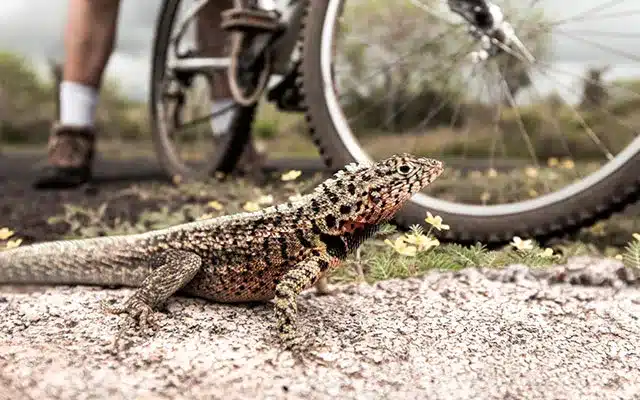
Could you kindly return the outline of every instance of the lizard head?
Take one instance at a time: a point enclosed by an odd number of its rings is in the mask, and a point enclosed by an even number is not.
[[[392,218],[393,216],[411,196],[435,180],[444,171],[443,163],[434,159],[419,157],[408,154],[398,154],[375,163],[350,164],[319,186],[316,190],[317,194],[327,199],[330,203],[331,215],[325,216],[327,232],[338,233],[351,231],[361,225],[378,224]]]

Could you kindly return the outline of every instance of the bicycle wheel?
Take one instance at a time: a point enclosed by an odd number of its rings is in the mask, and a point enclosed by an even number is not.
[[[426,210],[439,215],[452,227],[440,237],[461,242],[505,242],[516,236],[544,238],[572,231],[606,217],[637,199],[640,189],[640,119],[635,115],[640,103],[640,27],[632,19],[640,13],[631,0],[593,0],[577,6],[545,0],[528,2],[504,0],[499,5],[536,61],[528,61],[506,46],[478,63],[477,42],[469,32],[468,24],[448,11],[445,1],[412,0],[406,3],[352,0],[332,0],[308,4],[302,41],[302,81],[311,133],[328,167],[335,168],[350,162],[364,162],[402,151],[444,159],[447,171],[424,192],[414,196],[397,218],[403,224],[424,224]],[[590,63],[604,59],[612,65],[611,70]]]
[[[172,176],[200,179],[209,176],[213,171],[232,172],[248,143],[256,106],[244,107],[235,104],[236,110],[228,131],[218,134],[212,131],[210,124],[211,112],[211,85],[215,84],[215,72],[226,71],[229,58],[207,58],[193,49],[195,43],[193,21],[188,26],[189,15],[193,13],[195,2],[176,0],[164,0],[156,25],[152,60],[150,106],[150,117],[155,148],[164,169]],[[186,50],[180,46],[193,48]]]

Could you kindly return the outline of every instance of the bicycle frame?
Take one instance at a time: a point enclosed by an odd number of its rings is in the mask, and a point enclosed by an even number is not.
[[[259,0],[258,4],[262,9],[277,11],[280,15],[281,21],[285,24],[286,28],[283,34],[272,44],[273,58],[273,75],[285,76],[297,59],[296,46],[299,36],[304,9],[302,3],[297,0]],[[201,57],[184,54],[178,54],[176,50],[174,59],[170,60],[167,67],[174,72],[194,72],[215,69],[227,69],[230,63],[230,57]],[[171,40],[171,44],[177,49],[179,43],[187,29],[188,25],[198,13],[210,0],[199,0],[188,9],[184,18],[178,25],[177,33]],[[234,0],[234,7],[241,7],[241,0]]]
[[[264,10],[277,12],[280,16],[280,20],[286,27],[281,36],[271,44],[273,69],[267,87],[271,88],[277,85],[292,69],[299,58],[297,45],[302,27],[302,18],[304,11],[304,3],[298,0],[257,0],[257,6]],[[230,57],[201,57],[185,54],[178,54],[176,49],[175,58],[168,62],[168,68],[173,72],[196,72],[214,69],[221,70],[227,69],[230,64]],[[452,12],[459,14],[469,21],[476,17],[476,13],[488,13],[491,17],[493,4],[485,0],[448,0],[448,4]],[[197,14],[210,0],[199,0],[188,9],[185,17],[178,25],[177,34],[170,40],[175,50],[186,31],[188,25]],[[531,61],[533,57],[528,53],[514,35],[510,35],[509,40],[515,40],[524,53],[525,58]],[[243,0],[234,0],[234,7],[239,8],[243,7]]]

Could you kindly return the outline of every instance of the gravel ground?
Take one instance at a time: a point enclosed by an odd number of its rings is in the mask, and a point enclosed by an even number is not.
[[[311,343],[301,358],[279,350],[274,339],[271,303],[252,305],[223,305],[182,297],[173,298],[160,316],[160,328],[151,338],[133,338],[125,349],[113,355],[108,344],[116,331],[117,317],[103,314],[98,306],[103,299],[123,300],[132,290],[67,287],[36,289],[0,287],[0,394],[13,399],[85,398],[136,399],[166,398],[227,399],[265,398],[310,399],[328,398],[533,399],[640,399],[640,294],[635,273],[613,260],[576,258],[566,266],[538,271],[515,265],[503,270],[464,270],[459,272],[433,273],[422,278],[386,281],[374,285],[340,286],[332,296],[317,296],[308,290],[300,298],[300,332]]]

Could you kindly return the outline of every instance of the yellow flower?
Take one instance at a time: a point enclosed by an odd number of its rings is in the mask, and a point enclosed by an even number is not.
[[[530,197],[536,197],[538,196],[538,192],[534,189],[530,189],[528,193]]]
[[[396,252],[402,255],[410,257],[414,257],[417,252],[417,248],[414,246],[409,246],[405,241],[405,237],[398,237],[395,242],[391,242],[391,240],[387,239],[383,242],[393,248]]]
[[[512,239],[511,245],[514,247],[519,250],[529,250],[533,249],[533,244],[531,239],[523,240],[520,237],[516,236]]]
[[[297,179],[302,173],[301,171],[297,170],[291,170],[287,172],[283,174],[282,173],[281,180],[284,181],[292,181]]]
[[[554,157],[552,157],[547,160],[547,165],[550,167],[554,167],[558,165],[559,163],[559,162],[558,158]]]
[[[254,212],[259,210],[262,208],[255,202],[249,201],[245,203],[243,207],[244,210],[250,212]]]
[[[398,248],[399,247],[406,246],[406,244],[403,237],[399,237],[394,241],[396,242],[393,242],[389,239],[385,239],[384,242],[386,244],[394,249]]]
[[[224,208],[223,204],[215,200],[214,200],[207,203],[208,207],[212,208],[215,210],[219,211],[223,209]]]
[[[443,219],[439,216],[435,216],[435,217],[429,212],[427,212],[427,217],[424,221],[438,230],[449,230],[450,226],[442,223]]]
[[[412,257],[416,256],[417,252],[417,248],[414,246],[405,246],[405,247],[395,250],[400,254],[404,256],[411,257]]]
[[[562,167],[566,169],[573,169],[575,166],[575,164],[573,160],[571,159],[566,159],[562,161]]]
[[[614,258],[617,260],[623,261],[621,260],[623,260],[623,256],[621,254],[617,254]]]
[[[4,228],[0,228],[0,240],[6,240],[13,236],[15,232],[6,227],[2,227]]]
[[[10,249],[14,248],[19,247],[22,242],[22,239],[16,239],[14,240],[9,240],[6,245],[6,249]]]
[[[422,234],[413,233],[405,235],[405,242],[417,246],[419,251],[425,251],[430,249],[430,248],[439,246],[440,243],[438,239],[432,238],[426,235]]]
[[[635,239],[639,241],[640,241],[640,233],[634,233],[633,232],[632,237]]]
[[[197,218],[197,220],[203,220],[212,218],[216,217],[214,215],[209,213],[205,213]]]
[[[538,171],[536,168],[532,167],[527,167],[525,170],[525,174],[530,178],[534,178],[538,176]]]
[[[301,200],[303,196],[299,193],[289,197],[288,200],[292,202],[296,202]]]
[[[545,248],[543,252],[542,251],[540,255],[543,257],[548,258],[550,258],[554,256],[554,254],[553,249],[549,248]]]
[[[272,204],[274,201],[274,199],[272,195],[263,195],[257,199],[257,203],[259,204],[266,205]]]
[[[496,169],[492,168],[490,168],[487,172],[487,176],[490,178],[494,178],[498,176],[498,173]]]

